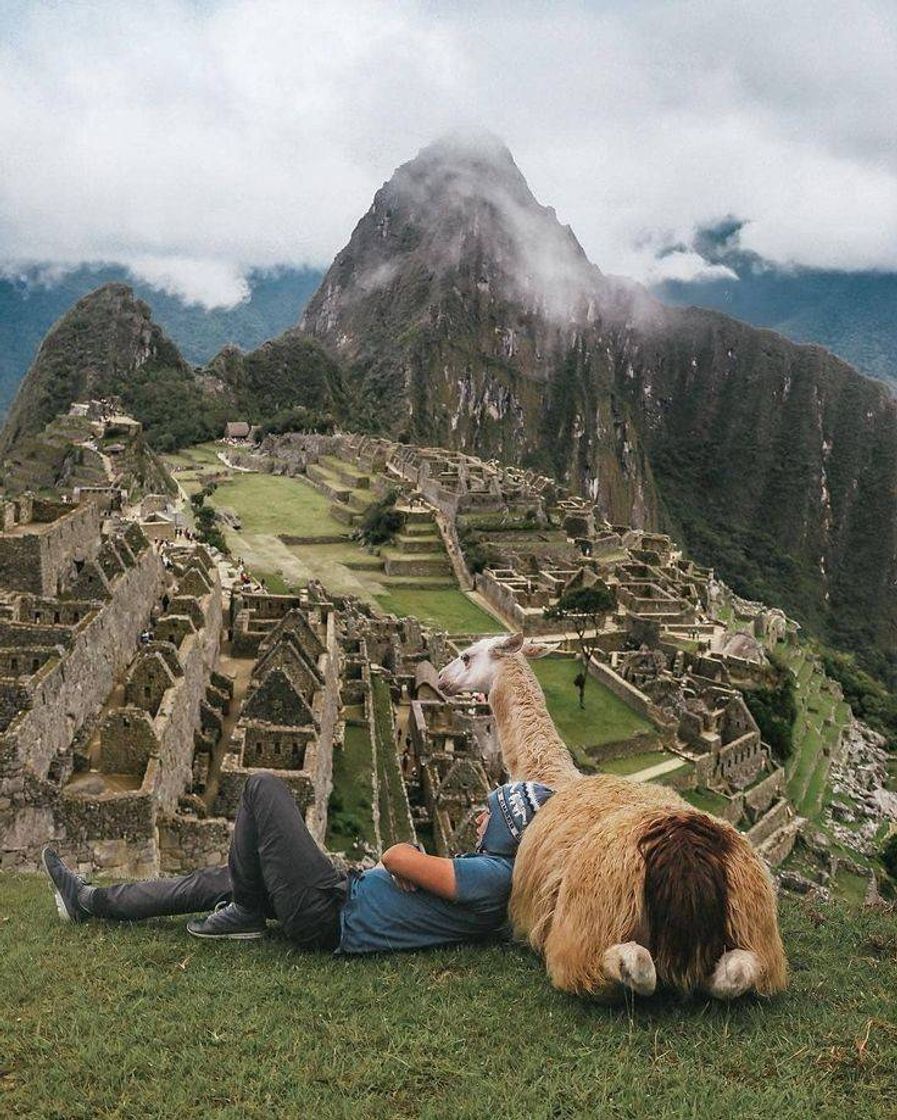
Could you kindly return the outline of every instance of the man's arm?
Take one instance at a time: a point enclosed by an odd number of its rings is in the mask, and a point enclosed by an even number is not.
[[[456,881],[453,859],[434,856],[422,852],[410,844],[401,843],[391,847],[384,852],[381,861],[385,869],[398,878],[445,899],[456,900]]]

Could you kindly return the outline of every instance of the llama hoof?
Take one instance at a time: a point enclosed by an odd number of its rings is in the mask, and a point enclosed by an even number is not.
[[[640,996],[650,996],[656,988],[656,971],[650,952],[644,947],[635,942],[629,942],[612,946],[605,952],[603,961],[605,970],[610,977]]]
[[[735,949],[724,953],[718,961],[709,985],[709,993],[715,998],[723,1000],[735,999],[746,993],[755,983],[759,970],[759,963],[755,954],[751,951]]]

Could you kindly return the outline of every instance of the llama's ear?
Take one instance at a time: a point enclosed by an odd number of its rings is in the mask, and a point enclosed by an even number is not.
[[[558,650],[560,643],[548,643],[529,640],[524,643],[521,651],[524,656],[529,659],[539,659],[550,655]]]
[[[511,635],[493,645],[491,651],[493,657],[504,657],[520,652],[524,644],[524,635],[522,633]]]

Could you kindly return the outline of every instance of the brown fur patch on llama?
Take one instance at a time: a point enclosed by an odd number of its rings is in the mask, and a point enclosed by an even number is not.
[[[684,813],[663,814],[650,823],[638,841],[638,850],[644,860],[645,943],[651,952],[658,972],[680,990],[690,991],[704,983],[727,948],[728,883],[727,864],[731,847],[728,833],[706,814]]]

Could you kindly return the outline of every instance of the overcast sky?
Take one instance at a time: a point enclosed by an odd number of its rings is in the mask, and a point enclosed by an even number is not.
[[[730,213],[748,220],[740,243],[776,262],[851,269],[897,269],[897,0],[640,2],[568,3],[393,3],[283,0],[107,0],[5,0],[0,7],[0,262],[120,261],[146,280],[209,305],[233,303],[245,293],[245,269],[283,264],[327,266],[394,167],[444,131],[468,125],[489,128],[505,139],[540,202],[553,205],[601,269],[647,281],[666,275],[690,276],[703,265],[695,253],[657,254]]]

